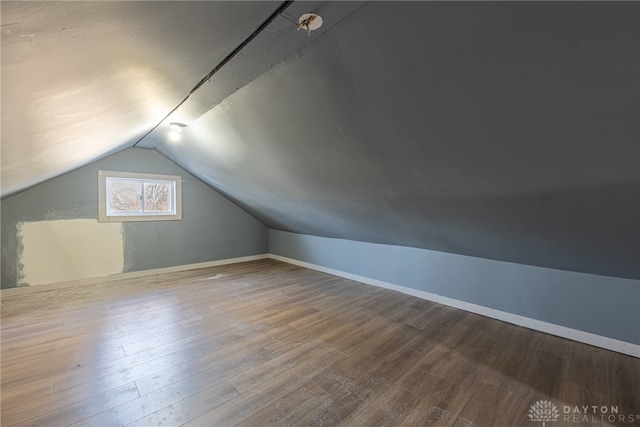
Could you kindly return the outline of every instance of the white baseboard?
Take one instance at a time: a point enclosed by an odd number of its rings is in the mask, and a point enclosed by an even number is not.
[[[375,286],[393,290],[427,300],[463,310],[534,330],[628,355],[640,358],[640,345],[634,344],[582,331],[542,321],[454,299],[423,291],[398,285],[367,277],[341,271],[274,254],[269,254],[269,258],[356,281]]]
[[[102,277],[85,278],[73,281],[6,289],[0,290],[0,297],[6,297],[80,286],[142,277],[218,266],[264,259],[269,258],[375,286],[393,290],[420,298],[531,329],[635,357],[640,358],[640,345],[634,344],[574,329],[538,320],[443,296],[375,279],[321,266],[274,254],[255,255],[191,264],[125,273]]]
[[[84,278],[72,281],[5,289],[0,291],[0,297],[6,297],[20,295],[86,285],[123,280],[176,272],[212,267],[223,265],[245,262],[269,258],[268,254],[255,255],[233,258],[190,264],[131,272],[99,277]]]

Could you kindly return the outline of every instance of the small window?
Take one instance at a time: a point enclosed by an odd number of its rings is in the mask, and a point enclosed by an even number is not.
[[[167,220],[181,220],[181,177],[179,176],[116,172],[106,171],[98,171],[99,183],[99,222],[142,221]]]

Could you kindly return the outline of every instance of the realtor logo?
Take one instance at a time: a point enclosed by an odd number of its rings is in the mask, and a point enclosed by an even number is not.
[[[557,408],[551,401],[545,400],[536,401],[530,408],[528,415],[531,421],[539,422],[541,421],[543,427],[546,427],[546,422],[554,422],[558,419],[560,415]]]
[[[621,414],[617,405],[584,405],[576,406],[562,405],[560,409],[549,400],[539,400],[530,406],[528,413],[528,417],[531,422],[542,422],[542,426],[545,427],[547,422],[554,422],[559,420],[562,412],[562,422],[566,424],[569,423],[575,423],[581,425],[586,425],[586,423],[597,423],[597,425],[624,424],[624,423],[635,424],[640,420],[640,414],[626,413]]]

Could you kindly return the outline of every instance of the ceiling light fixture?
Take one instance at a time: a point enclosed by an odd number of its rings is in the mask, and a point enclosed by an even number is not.
[[[187,125],[183,123],[177,122],[172,122],[169,124],[171,132],[182,133],[184,127],[188,126]]]
[[[322,18],[318,15],[314,13],[307,13],[302,15],[299,19],[297,29],[300,30],[301,28],[306,30],[309,37],[312,31],[321,27],[323,22]]]

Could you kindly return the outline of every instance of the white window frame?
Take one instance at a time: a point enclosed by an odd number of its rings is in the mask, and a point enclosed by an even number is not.
[[[98,170],[98,222],[155,221],[182,220],[181,176],[164,175],[140,173],[108,171]],[[108,199],[108,184],[110,178],[143,182],[155,182],[160,181],[172,184],[172,203],[174,208],[171,213],[151,212],[133,214],[129,213],[115,214],[108,211],[109,202]]]

